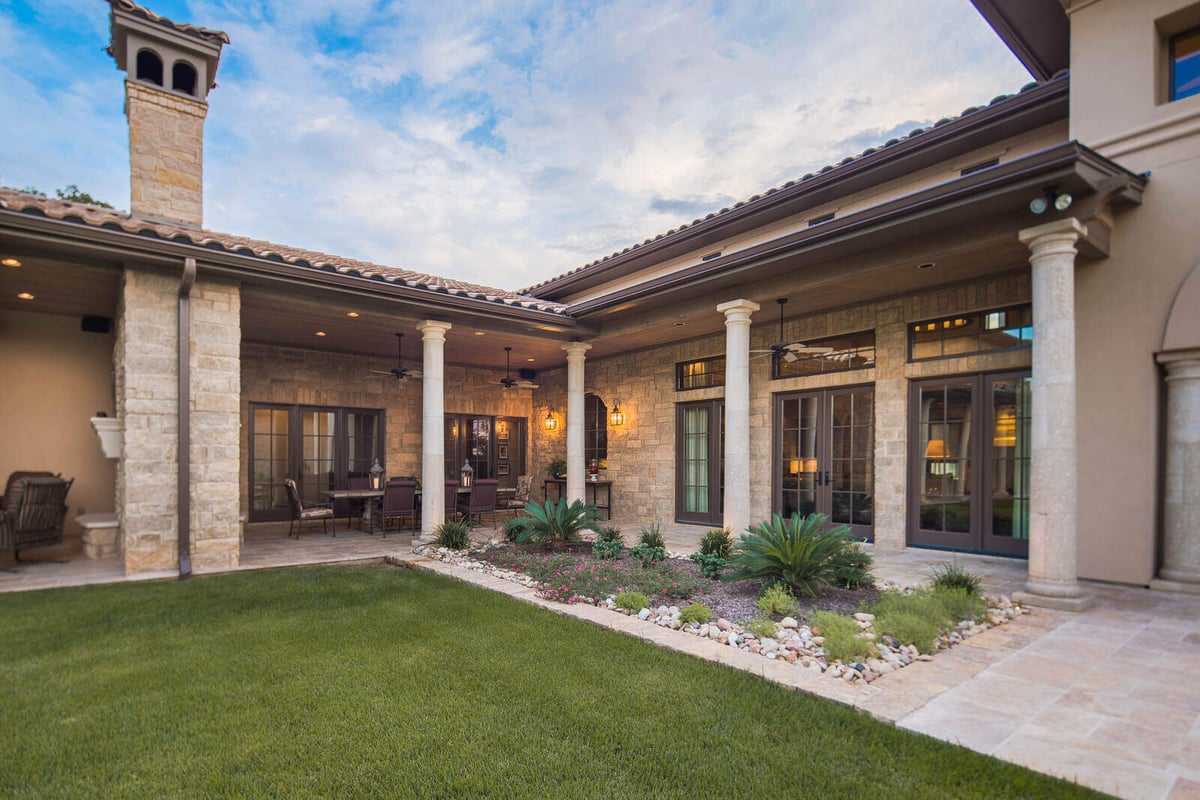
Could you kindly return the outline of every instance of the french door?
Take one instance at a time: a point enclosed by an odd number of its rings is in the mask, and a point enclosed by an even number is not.
[[[290,511],[284,480],[294,479],[305,502],[325,501],[322,491],[348,488],[350,477],[367,477],[372,464],[377,457],[383,465],[383,420],[381,411],[327,407],[256,404],[252,403],[250,415],[250,497],[249,522],[288,519]]]
[[[677,404],[676,425],[676,467],[675,518],[677,522],[718,525],[723,522],[724,454],[724,404],[722,399]]]
[[[463,414],[444,414],[444,454],[445,474],[447,479],[459,479],[464,462],[470,464],[475,478],[497,478],[499,488],[515,488],[517,477],[524,473],[526,465],[527,420],[522,417],[499,417]]]
[[[908,518],[909,544],[1000,554],[1026,556],[1028,552],[1030,469],[1031,382],[1028,372],[991,375],[975,375],[913,382],[910,404],[910,506]]]
[[[779,395],[775,399],[775,434],[773,480],[773,510],[785,517],[795,514],[805,516],[815,513],[827,514],[832,524],[849,526],[855,537],[873,540],[874,484],[874,387],[868,386]]]

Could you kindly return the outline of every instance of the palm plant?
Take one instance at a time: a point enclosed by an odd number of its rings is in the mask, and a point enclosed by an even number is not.
[[[730,565],[731,570],[723,579],[730,581],[758,578],[767,578],[783,582],[799,595],[818,597],[823,586],[846,582],[846,567],[854,564],[866,574],[870,561],[845,525],[824,531],[829,519],[823,513],[802,517],[795,514],[786,519],[776,513],[771,520],[750,526],[735,547]]]
[[[596,530],[599,525],[599,515],[596,507],[578,500],[568,504],[564,497],[556,501],[543,503],[531,502],[525,506],[526,516],[517,518],[506,524],[506,533],[510,528],[517,543],[534,542],[548,547],[556,542],[579,542],[583,530]]]

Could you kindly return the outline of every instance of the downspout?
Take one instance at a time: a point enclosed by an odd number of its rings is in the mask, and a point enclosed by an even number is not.
[[[192,257],[186,257],[184,262],[178,294],[178,433],[177,458],[178,464],[177,489],[179,578],[188,578],[191,574],[190,543],[190,398],[191,394],[190,373],[190,293],[195,283],[197,270],[196,260]]]

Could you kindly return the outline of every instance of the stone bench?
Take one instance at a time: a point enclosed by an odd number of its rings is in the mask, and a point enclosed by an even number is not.
[[[115,513],[104,512],[100,513],[90,513],[77,516],[74,521],[83,529],[84,556],[89,559],[99,559],[118,556],[120,552],[119,522]]]

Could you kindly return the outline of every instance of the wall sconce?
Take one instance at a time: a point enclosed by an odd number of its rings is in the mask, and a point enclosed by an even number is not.
[[[384,473],[384,469],[380,464],[378,458],[374,458],[372,466],[368,469],[371,487],[374,491],[382,488],[382,480]]]
[[[613,409],[610,413],[609,418],[610,424],[615,427],[623,425],[626,419],[626,415],[620,410],[619,399],[615,401]]]
[[[464,488],[471,488],[474,473],[473,469],[468,462],[464,461],[463,466],[460,471],[460,486]]]
[[[1041,215],[1051,208],[1060,212],[1066,211],[1073,202],[1073,196],[1067,193],[1058,194],[1056,187],[1045,190],[1044,195],[1037,197],[1030,201],[1029,206],[1030,212],[1036,215]]]
[[[555,431],[558,427],[558,423],[550,411],[548,410],[543,424],[546,431]]]

